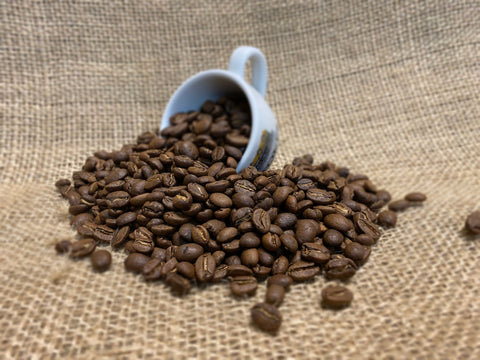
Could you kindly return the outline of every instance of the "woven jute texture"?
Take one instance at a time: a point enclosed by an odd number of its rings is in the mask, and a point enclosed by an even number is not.
[[[0,1],[0,358],[5,359],[196,359],[342,359],[480,359],[480,239],[462,234],[465,217],[480,206],[480,5],[474,1],[299,1],[295,0],[243,1]],[[55,254],[53,245],[57,240],[76,236],[68,222],[67,204],[54,189],[54,182],[80,168],[86,157],[98,149],[114,150],[134,141],[140,133],[157,128],[168,98],[187,77],[210,68],[226,68],[232,50],[239,45],[257,46],[265,53],[269,68],[267,99],[279,122],[280,141],[274,169],[305,153],[313,154],[317,162],[328,160],[369,176],[379,187],[388,189],[396,200],[413,189],[426,193],[429,201],[400,215],[397,227],[386,231],[374,247],[371,257],[347,286],[356,294],[351,307],[338,312],[321,309],[319,295],[326,282],[321,276],[315,282],[293,286],[281,308],[284,320],[276,337],[261,332],[250,324],[250,307],[264,298],[266,284],[261,284],[254,298],[241,300],[231,298],[226,283],[192,291],[185,299],[172,296],[162,283],[147,283],[123,269],[124,252],[113,252],[113,267],[104,274],[93,273],[88,260],[73,261]]]

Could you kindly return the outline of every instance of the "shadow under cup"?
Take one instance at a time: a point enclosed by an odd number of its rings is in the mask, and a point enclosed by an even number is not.
[[[273,160],[278,142],[278,130],[274,115],[262,96],[254,88],[233,72],[221,70],[208,70],[194,76],[183,83],[172,96],[163,115],[160,130],[170,125],[171,116],[180,112],[186,112],[199,110],[205,101],[210,100],[214,102],[224,96],[239,99],[246,99],[250,108],[251,120],[251,132],[249,142],[237,167],[237,173],[251,164],[261,171],[266,170]]]

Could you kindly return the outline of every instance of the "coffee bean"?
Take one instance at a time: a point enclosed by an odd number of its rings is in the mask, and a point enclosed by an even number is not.
[[[420,192],[412,192],[405,195],[404,199],[410,202],[423,202],[427,199],[426,195]]]
[[[312,262],[298,261],[298,262],[291,264],[288,269],[287,273],[293,280],[297,282],[301,282],[306,281],[311,279],[320,273],[320,268],[316,264]]]
[[[256,291],[258,284],[256,278],[253,276],[233,276],[230,281],[230,286],[232,294],[236,296],[246,296],[244,295],[252,296]]]
[[[327,227],[343,232],[346,232],[354,228],[352,221],[343,216],[339,214],[329,214],[324,217],[323,221]]]
[[[211,203],[218,207],[223,208],[230,208],[232,205],[232,200],[226,195],[222,193],[214,193],[210,195],[209,199]]]
[[[198,257],[195,263],[195,269],[196,277],[199,282],[205,282],[211,280],[213,276],[216,267],[215,260],[210,253],[204,253]]]
[[[253,323],[260,329],[264,331],[271,332],[276,332],[279,328],[282,321],[282,317],[278,309],[274,306],[270,304],[266,303],[260,303],[251,308],[251,315]]]
[[[345,287],[338,285],[329,285],[323,289],[321,294],[322,298],[321,302],[323,307],[335,309],[339,309],[347,307],[350,305],[353,299],[353,294],[350,290]]]
[[[252,215],[252,220],[253,224],[258,231],[263,234],[267,233],[269,230],[271,224],[271,220],[269,215],[265,210],[261,209],[255,209]]]
[[[195,277],[195,268],[193,264],[189,262],[183,261],[176,264],[176,266],[177,272],[183,276],[188,279],[194,279]]]
[[[137,217],[137,214],[134,212],[128,212],[121,214],[116,220],[116,224],[118,227],[122,227],[135,221]]]
[[[243,179],[235,182],[234,187],[236,193],[245,195],[246,196],[253,197],[256,191],[256,186],[248,180]]]
[[[356,242],[360,243],[360,244],[369,246],[374,244],[375,242],[375,241],[370,235],[366,234],[360,234],[353,240]]]
[[[402,211],[408,208],[411,204],[411,202],[405,199],[402,199],[391,202],[388,206],[388,209],[392,211],[397,212]]]
[[[211,282],[218,282],[226,278],[227,276],[228,265],[226,264],[221,264],[216,267],[216,268],[213,276],[211,280]]]
[[[234,227],[226,227],[219,232],[216,237],[216,241],[220,243],[223,243],[231,241],[235,239],[238,234],[238,230]]]
[[[276,307],[278,307],[282,304],[285,294],[285,289],[283,286],[276,284],[271,284],[267,289],[265,300],[265,302],[272,305]]]
[[[267,283],[267,287],[269,287],[275,284],[282,286],[286,290],[288,290],[290,286],[293,282],[293,280],[290,276],[283,274],[277,274],[268,278]]]
[[[286,229],[293,228],[297,221],[297,218],[295,214],[289,213],[279,213],[276,218],[274,222],[274,224],[278,225],[280,227],[285,230]]]
[[[55,248],[56,252],[61,254],[68,253],[72,244],[70,240],[63,240],[61,241],[60,241],[55,244]]]
[[[253,267],[258,264],[259,259],[258,254],[258,250],[254,248],[250,248],[243,251],[241,255],[241,260],[244,265],[249,267]]]
[[[323,235],[323,241],[324,245],[333,247],[337,247],[341,245],[344,239],[344,237],[342,233],[334,229],[328,229]]]
[[[172,201],[174,207],[179,210],[185,210],[189,209],[192,204],[193,198],[189,191],[183,190],[181,190],[179,194],[175,195]]]
[[[208,199],[209,195],[205,188],[201,185],[197,183],[191,183],[187,185],[188,192],[189,191],[193,198],[197,201],[205,201]]]
[[[355,227],[358,232],[366,234],[370,236],[375,240],[377,240],[380,238],[381,234],[377,226],[371,221],[362,213],[360,212],[361,213],[356,213],[353,217],[353,221],[355,225]]]
[[[265,249],[269,251],[275,251],[279,249],[281,245],[280,237],[276,234],[269,232],[268,232],[262,236],[262,244]]]
[[[281,274],[285,274],[287,271],[289,266],[289,262],[287,258],[284,256],[279,256],[274,262],[272,266],[272,275]]]
[[[334,202],[336,200],[336,196],[334,192],[322,190],[322,189],[313,188],[306,191],[306,195],[307,199],[311,200],[314,204],[323,205],[329,204]]]
[[[192,263],[196,261],[198,257],[202,255],[204,251],[203,247],[198,244],[194,243],[187,243],[189,244],[184,244],[177,247],[175,250],[174,256],[176,257],[178,261],[184,262],[185,261],[190,262]]]
[[[298,242],[295,236],[289,234],[283,233],[280,237],[280,241],[281,241],[283,245],[286,250],[292,253],[295,253],[298,249]]]
[[[127,270],[132,272],[141,273],[145,264],[151,259],[147,256],[141,253],[130,253],[125,260],[124,264],[126,269]]]
[[[345,256],[351,259],[356,262],[364,262],[364,261],[369,254],[368,250],[369,248],[356,242],[349,242],[345,247],[344,252]]]
[[[340,254],[334,254],[325,266],[325,275],[327,279],[331,279],[346,280],[352,277],[356,272],[357,266],[353,260],[344,256]]]
[[[295,227],[296,231],[295,236],[299,244],[302,244],[306,242],[312,242],[314,238],[318,233],[318,224],[315,220],[307,219],[301,219],[297,221]]]
[[[164,263],[165,263],[164,259],[157,257],[151,257],[145,264],[142,269],[142,273],[145,279],[145,280],[152,281],[160,279],[162,276],[162,272]]]
[[[190,291],[191,287],[189,280],[179,274],[170,272],[166,276],[166,280],[167,285],[169,285],[173,293],[182,296],[186,294]]]
[[[378,224],[386,228],[395,227],[397,221],[397,217],[396,213],[390,210],[384,210],[378,214],[377,219]]]
[[[94,251],[96,247],[96,242],[94,239],[90,238],[86,238],[75,242],[71,244],[69,251],[69,253],[70,257],[75,258],[79,258],[84,257],[91,254]]]
[[[480,211],[477,211],[473,212],[467,217],[465,225],[467,231],[473,234],[480,234]]]
[[[308,261],[311,261],[318,264],[323,264],[327,262],[330,258],[330,251],[324,246],[320,243],[303,243],[302,248],[302,258]]]
[[[94,252],[93,253],[90,258],[93,269],[98,272],[104,272],[110,267],[112,259],[110,252],[106,250],[102,249]]]

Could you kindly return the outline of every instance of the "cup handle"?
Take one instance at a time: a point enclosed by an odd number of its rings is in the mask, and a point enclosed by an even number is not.
[[[244,72],[247,61],[251,59],[252,69],[252,86],[264,97],[265,97],[267,82],[267,65],[266,60],[262,52],[257,48],[246,46],[240,46],[234,50],[231,56],[229,64],[229,71],[230,71],[235,73],[244,79]]]

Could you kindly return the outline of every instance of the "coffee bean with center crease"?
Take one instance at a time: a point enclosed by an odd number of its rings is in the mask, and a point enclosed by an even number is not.
[[[213,276],[216,267],[215,260],[210,253],[204,253],[198,257],[195,263],[195,269],[196,277],[199,282],[205,282],[211,280]]]
[[[260,329],[264,331],[271,332],[276,332],[279,328],[282,321],[282,317],[278,309],[273,305],[266,303],[260,303],[251,308],[251,315],[253,323]]]
[[[130,233],[130,228],[127,226],[123,226],[125,227],[118,228],[114,231],[110,244],[112,248],[117,248],[121,246],[127,241],[129,233]]]
[[[318,264],[323,264],[327,262],[330,258],[330,251],[324,246],[320,243],[303,243],[302,248],[302,258],[308,261],[311,261]]]
[[[185,295],[186,294],[190,291],[191,287],[190,281],[184,277],[176,273],[172,272],[167,274],[165,280],[167,284],[168,285],[169,285],[173,293],[177,294],[181,296]]]
[[[344,256],[340,254],[334,254],[324,267],[325,273],[326,278],[330,280],[334,279],[339,280],[346,280],[352,277],[356,272],[357,266],[353,260]]]
[[[321,302],[323,307],[335,309],[339,309],[344,308],[350,305],[353,299],[353,294],[350,290],[343,286],[339,285],[329,285],[323,289],[321,295],[322,299]]]
[[[313,278],[320,273],[320,268],[316,264],[312,262],[298,261],[298,262],[291,264],[288,269],[287,273],[293,280],[297,282],[301,282],[309,280]]]
[[[69,253],[70,257],[75,258],[79,258],[84,257],[91,254],[95,249],[96,247],[96,242],[94,239],[90,238],[87,238],[80,240],[73,243],[70,247],[70,252]]]
[[[306,191],[306,195],[307,199],[311,200],[314,204],[324,205],[332,203],[336,200],[336,196],[334,192],[322,190],[322,189],[313,188]]]
[[[113,229],[105,225],[99,225],[94,229],[93,233],[93,237],[98,241],[106,242],[110,243],[113,239],[114,231]]]
[[[267,281],[267,287],[269,287],[274,284],[280,285],[280,286],[284,287],[285,291],[286,289],[287,291],[292,284],[294,280],[289,276],[285,274],[275,274],[277,275],[270,276]]]
[[[230,286],[232,294],[236,296],[246,296],[244,295],[252,296],[256,292],[258,283],[254,276],[236,276],[231,278],[230,282]]]
[[[269,230],[271,223],[270,215],[264,210],[260,208],[255,210],[254,211],[252,215],[252,220],[253,224],[258,231],[263,234],[267,233]]]
[[[208,199],[209,195],[204,186],[201,185],[197,183],[191,183],[187,185],[187,189],[195,200],[198,201],[205,201]]]

